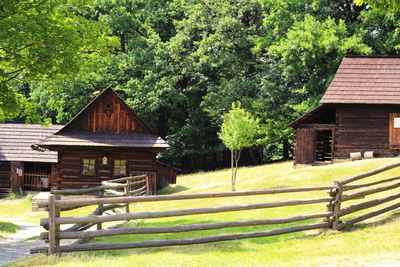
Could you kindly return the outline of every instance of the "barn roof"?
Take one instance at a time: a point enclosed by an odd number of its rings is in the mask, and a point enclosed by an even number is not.
[[[62,128],[64,125],[52,125],[44,128],[40,125],[27,125],[20,123],[0,123],[0,161],[11,161],[34,162],[38,162],[57,163],[57,152],[53,152],[46,150],[45,152],[41,152],[31,149],[31,145],[52,134]]]
[[[287,125],[285,126],[288,127],[294,127],[298,125],[298,124],[309,123],[321,123],[330,124],[334,122],[335,111],[334,110],[329,104],[321,104],[301,117]]]
[[[400,57],[348,56],[343,59],[333,80],[322,99],[320,103],[333,103],[356,104],[400,104]]]
[[[169,148],[169,145],[162,139],[159,136],[147,134],[129,134],[101,133],[79,132],[67,132],[65,133],[59,133],[52,135],[48,136],[43,142],[39,142],[39,146],[45,147],[60,146],[69,146],[92,147],[118,147],[141,148]]]

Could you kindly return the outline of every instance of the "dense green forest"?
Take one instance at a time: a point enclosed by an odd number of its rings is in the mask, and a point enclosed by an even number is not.
[[[259,164],[270,160],[287,159],[291,156],[293,132],[284,126],[316,106],[330,83],[344,55],[396,55],[400,47],[399,25],[400,19],[396,2],[384,12],[359,0],[360,7],[350,0],[224,0],[13,0],[3,0],[0,5],[0,121],[25,121],[29,123],[66,123],[92,99],[94,94],[110,84],[144,121],[169,143],[172,148],[160,154],[160,159],[184,170],[212,169],[229,166],[229,152],[218,137],[223,115],[231,109],[232,103],[240,101],[241,106],[258,118],[262,127],[257,136],[257,145],[245,151],[241,164]]]

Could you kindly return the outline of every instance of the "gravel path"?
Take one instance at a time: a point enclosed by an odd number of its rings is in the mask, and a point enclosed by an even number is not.
[[[46,245],[45,240],[37,239],[25,241],[30,238],[41,235],[39,234],[44,231],[43,227],[27,222],[20,221],[17,219],[11,222],[20,226],[20,230],[16,233],[12,235],[5,237],[0,236],[0,266],[25,258],[36,255],[34,254],[29,254],[29,249],[30,247]],[[61,240],[61,245],[67,245],[72,243],[77,240]],[[10,221],[9,219],[6,221]]]
[[[12,235],[5,237],[0,236],[0,266],[8,264],[18,260],[32,256],[36,255],[38,254],[29,254],[29,248],[36,246],[42,246],[46,245],[45,240],[37,239],[25,241],[30,238],[37,236],[40,236],[40,233],[45,231],[42,226],[40,226],[27,222],[23,222],[21,218],[12,219],[8,218],[4,220],[4,218],[0,218],[4,221],[8,221],[20,226],[20,230],[16,233]],[[121,222],[111,222],[103,224],[103,229],[115,227],[114,226],[121,223]],[[60,245],[68,245],[78,240],[74,239],[65,239],[60,241]],[[62,225],[66,228],[72,225]],[[93,230],[97,227],[95,226],[91,229]]]
[[[29,255],[29,247],[34,246],[42,246],[45,244],[43,240],[39,240],[37,239],[23,242],[23,241],[32,237],[37,236],[44,230],[43,227],[38,226],[31,223],[19,221],[13,221],[13,223],[20,226],[20,230],[16,233],[10,236],[6,237],[0,237],[0,266],[10,263],[19,259],[22,259],[33,255]]]

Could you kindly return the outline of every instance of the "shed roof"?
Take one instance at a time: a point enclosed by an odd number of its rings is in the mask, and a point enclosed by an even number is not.
[[[322,99],[320,103],[333,103],[356,104],[400,104],[400,57],[347,56],[343,59],[333,80]]]
[[[41,152],[31,149],[31,145],[61,129],[65,125],[52,125],[44,128],[40,125],[26,125],[22,123],[0,123],[0,161],[11,161],[34,162],[38,162],[57,163],[57,152],[53,152],[46,150],[45,152]]]
[[[43,141],[37,144],[42,147],[65,146],[92,147],[117,147],[140,148],[162,148],[162,151],[170,146],[162,139],[158,136],[149,134],[144,134],[102,133],[78,132],[67,132],[65,133],[57,133],[49,136]]]

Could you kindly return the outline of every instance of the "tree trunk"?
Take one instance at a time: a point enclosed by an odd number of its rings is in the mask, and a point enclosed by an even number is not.
[[[283,159],[285,160],[289,160],[289,146],[288,141],[289,140],[285,139],[283,141]]]
[[[125,44],[125,36],[126,35],[122,34],[120,36],[120,44],[121,52],[125,54],[126,53]]]
[[[231,191],[235,191],[235,181],[234,164],[234,150],[231,150]]]

